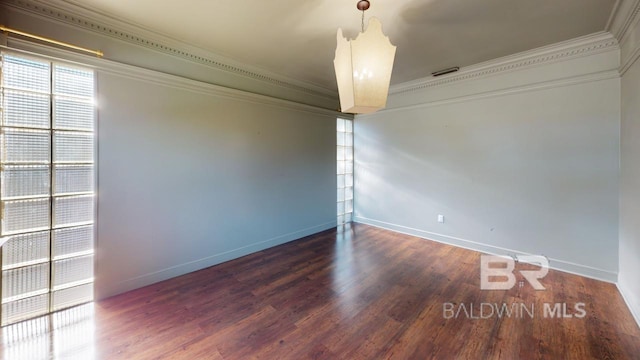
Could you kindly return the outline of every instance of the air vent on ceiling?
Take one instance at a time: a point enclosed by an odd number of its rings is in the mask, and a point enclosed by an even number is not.
[[[432,76],[436,77],[455,72],[459,70],[459,67],[455,66],[457,67],[453,67],[437,71],[432,73]]]

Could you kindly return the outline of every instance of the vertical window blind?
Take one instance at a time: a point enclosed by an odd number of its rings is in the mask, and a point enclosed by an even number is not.
[[[2,53],[0,64],[0,236],[2,264],[0,317],[2,326],[93,300],[95,177],[94,151],[95,139],[94,70],[18,55]]]
[[[337,221],[338,225],[344,224],[352,221],[353,207],[353,170],[354,166],[353,161],[353,120],[337,118]]]

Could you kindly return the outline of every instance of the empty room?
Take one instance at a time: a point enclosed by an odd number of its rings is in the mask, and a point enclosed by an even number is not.
[[[0,359],[507,359],[640,359],[640,30],[640,0],[332,0],[262,1],[240,0],[0,0]]]

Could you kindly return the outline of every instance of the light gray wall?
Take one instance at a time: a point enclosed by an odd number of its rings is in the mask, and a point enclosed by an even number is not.
[[[615,69],[609,78],[597,79],[587,74],[561,82],[564,72],[556,72],[556,78],[544,86],[530,87],[524,82],[514,88],[469,97],[392,109],[367,116],[357,116],[355,122],[355,214],[358,221],[486,252],[544,254],[550,258],[553,267],[615,282],[618,265],[618,175],[620,82]],[[495,84],[492,77],[451,86],[481,89]],[[609,56],[608,67],[617,68],[616,52],[594,56],[594,61],[601,62],[603,56]],[[452,88],[426,88],[424,97],[435,98]],[[516,78],[523,73],[516,71],[499,76]],[[445,215],[445,224],[437,223],[437,214]],[[594,64],[593,73],[602,71],[601,65]],[[549,77],[549,72],[543,67],[536,70]],[[404,104],[403,99],[394,98],[391,103]],[[540,78],[533,74],[528,81],[533,83]],[[418,98],[419,94],[396,95]],[[563,67],[571,69],[571,59]],[[589,58],[580,58],[581,63],[589,62]]]
[[[640,62],[637,57],[628,59],[631,65],[622,77],[622,88],[621,155],[620,202],[620,221],[619,262],[619,287],[636,319],[640,325],[640,174]],[[627,53],[631,54],[633,49],[640,50],[640,37],[631,37],[631,40],[623,44]],[[635,28],[631,31],[640,35],[640,26],[637,22]]]
[[[96,289],[98,297],[104,297],[266,248],[335,226],[335,117],[204,94],[100,72],[98,76],[99,112],[99,175]]]
[[[171,55],[171,48],[159,49],[159,39],[127,38],[131,33],[115,31],[104,24],[81,16],[71,17],[63,11],[44,7],[33,8],[18,2],[0,3],[0,18],[3,24],[105,52],[105,59],[98,59],[31,43],[12,37],[8,40],[10,47],[94,66],[97,72],[98,116],[98,165],[96,295],[99,299],[209,266],[321,231],[336,226],[335,125],[337,113],[323,108],[336,109],[336,96],[298,87],[296,82],[279,82],[278,78],[262,77],[236,69],[228,69],[190,59],[188,55]],[[187,49],[197,55],[200,49]]]

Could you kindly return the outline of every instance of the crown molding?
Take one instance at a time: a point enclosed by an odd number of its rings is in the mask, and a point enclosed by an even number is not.
[[[375,113],[364,115],[359,115],[373,118],[379,115],[402,111],[425,108],[458,103],[462,103],[476,100],[492,98],[544,90],[570,86],[614,79],[619,79],[620,75],[617,69],[575,76],[555,80],[538,82],[525,85],[520,85],[497,90],[491,90],[474,93],[474,94],[451,97],[443,99],[422,102],[415,104],[405,105],[383,109]]]
[[[630,67],[640,58],[640,39],[638,35],[640,32],[640,0],[618,0],[622,3],[616,12],[610,30],[616,37],[619,41],[621,52],[621,57],[620,72],[623,76]]]
[[[102,74],[107,74],[167,87],[216,97],[273,107],[325,116],[335,119],[337,117],[352,119],[353,115],[305,104],[230,88],[143,68],[105,59],[69,51],[20,39],[10,39],[9,46],[0,45],[0,50],[32,56],[92,68],[98,72],[98,77]]]
[[[625,74],[635,63],[639,58],[640,60],[640,47],[636,47],[633,51],[626,59],[622,64],[620,68],[620,72],[621,76]]]
[[[613,26],[613,24],[616,19],[620,5],[623,0],[616,0],[612,9],[609,15],[609,17],[605,26],[605,31],[612,32],[611,30]]]
[[[391,87],[389,93],[393,96],[422,90],[428,88],[460,82],[485,78],[527,68],[531,68],[566,60],[584,57],[600,53],[619,50],[618,40],[609,33],[605,32],[599,32],[593,34],[523,52],[499,58],[463,68],[458,72],[440,77],[429,76],[424,78],[395,85]]]
[[[338,100],[337,92],[317,85],[297,80],[227,58],[204,49],[144,28],[138,25],[125,22],[72,1],[62,0],[3,0],[3,5],[25,12],[50,19],[64,24],[83,29],[142,47],[150,49],[191,62],[210,67],[296,91],[327,99]]]
[[[614,35],[618,40],[620,44],[625,40],[633,23],[638,20],[638,16],[640,13],[640,0],[617,0],[608,23],[606,29],[608,31]]]

